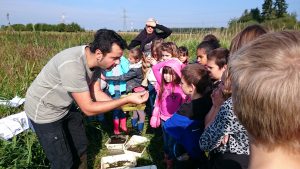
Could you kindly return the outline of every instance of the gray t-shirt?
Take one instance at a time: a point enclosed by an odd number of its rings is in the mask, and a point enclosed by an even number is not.
[[[76,47],[70,48],[62,51],[56,55],[47,63],[28,89],[26,94],[25,111],[28,117],[36,123],[50,123],[58,120],[62,118],[67,114],[71,104],[74,101],[71,95],[72,92],[82,92],[89,91],[89,85],[100,77],[101,69],[97,68],[92,71],[88,68],[86,59],[85,50],[85,46],[78,46]]]

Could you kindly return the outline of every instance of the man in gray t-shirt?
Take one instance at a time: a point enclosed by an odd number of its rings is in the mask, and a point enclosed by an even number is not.
[[[25,111],[33,125],[39,140],[53,169],[60,168],[77,168],[86,166],[86,158],[87,140],[82,120],[82,115],[77,111],[73,111],[71,104],[75,101],[81,110],[88,116],[96,115],[100,113],[107,112],[128,103],[134,103],[139,104],[145,102],[148,98],[148,93],[136,93],[124,98],[113,100],[110,97],[100,90],[100,84],[97,79],[100,77],[101,69],[111,69],[118,64],[126,46],[126,42],[116,33],[112,30],[100,29],[95,35],[94,40],[89,46],[79,46],[63,50],[52,58],[45,66],[33,82],[27,91],[26,96]]]

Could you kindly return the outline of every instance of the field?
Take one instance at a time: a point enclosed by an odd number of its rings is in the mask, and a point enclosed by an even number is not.
[[[88,44],[93,38],[93,32],[69,33],[37,32],[3,32],[0,32],[0,56],[1,60],[0,65],[0,95],[1,99],[5,98],[10,99],[16,95],[24,97],[27,89],[42,68],[52,56],[63,49],[79,45]],[[26,131],[9,141],[0,140],[0,169],[13,168],[50,168],[47,160],[42,150],[34,133],[30,131]],[[89,168],[99,168],[101,157],[107,153],[104,147],[104,143],[112,133],[112,124],[111,116],[108,112],[105,116],[106,120],[105,123],[90,123],[86,122],[86,129],[90,144],[88,151],[88,162]],[[219,37],[222,47],[229,47],[230,42],[233,37],[239,30],[233,31],[223,31],[217,30],[213,32],[204,32],[184,34],[173,34],[166,40],[175,42],[179,46],[183,45],[189,48],[190,58],[192,61],[195,57],[196,46],[206,34],[211,33]],[[150,129],[146,127],[145,131],[145,135],[151,140],[144,156],[138,160],[138,165],[146,165],[154,164],[163,169],[163,156],[161,144],[162,140],[161,136],[155,131],[150,132]],[[16,108],[8,108],[0,105],[0,117],[2,117],[22,111],[24,107]],[[119,33],[129,42],[137,33]],[[129,127],[129,119],[128,124]]]

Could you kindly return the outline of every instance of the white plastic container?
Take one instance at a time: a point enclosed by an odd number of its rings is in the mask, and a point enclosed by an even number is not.
[[[145,166],[130,168],[133,169],[157,169],[156,165],[147,165],[149,166]]]
[[[101,158],[101,169],[105,169],[109,168],[114,169],[125,169],[135,167],[137,163],[136,160],[136,158],[134,156],[126,154],[120,154],[122,155],[106,156]],[[110,168],[112,167],[111,165],[115,164],[122,161],[128,161],[127,163],[122,166],[114,167],[116,168]]]
[[[133,156],[137,157],[141,157],[144,152],[146,148],[146,144],[145,143],[149,140],[145,137],[140,136],[136,135],[133,135],[125,145],[125,149],[124,150],[125,154],[133,155]],[[135,152],[127,149],[133,146],[144,146],[143,150],[139,152]]]
[[[108,149],[108,151],[107,155],[110,156],[122,154],[125,154],[124,150],[116,149]]]
[[[113,136],[107,140],[106,144],[105,142],[105,146],[106,146],[108,150],[123,150],[125,149],[125,145],[128,139],[128,135],[116,135],[114,136]],[[111,141],[113,137],[115,137],[124,139],[126,140],[122,143],[111,143]]]
[[[126,153],[124,154],[132,155],[136,157],[141,157],[144,152],[145,152],[146,146],[145,145],[141,145],[144,146],[143,150],[141,152],[137,152],[130,150],[127,149],[131,146],[126,147],[124,151]]]
[[[128,141],[126,144],[126,145],[129,144],[133,145],[146,143],[148,140],[149,142],[148,138],[141,136],[137,135],[133,135]]]

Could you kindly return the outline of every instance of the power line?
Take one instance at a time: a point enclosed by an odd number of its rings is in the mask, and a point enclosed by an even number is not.
[[[127,20],[126,19],[128,18],[126,14],[126,9],[124,9],[123,12],[123,31],[126,32],[127,30]]]
[[[10,16],[8,12],[6,16],[8,22],[8,26],[10,26]]]

